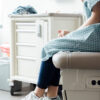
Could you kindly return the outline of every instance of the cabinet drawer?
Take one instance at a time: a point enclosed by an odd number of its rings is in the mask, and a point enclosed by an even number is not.
[[[18,69],[18,75],[23,76],[30,77],[34,78],[37,77],[39,76],[37,76],[39,72],[40,66],[39,62],[35,60],[22,59],[18,59],[17,61]]]
[[[42,47],[34,46],[26,46],[22,45],[24,46],[17,46],[17,56],[28,57],[36,58],[40,58],[41,54],[41,51]]]
[[[43,41],[42,37],[37,37],[37,34],[36,33],[26,32],[27,33],[23,32],[17,32],[17,42],[20,43],[43,43]]]
[[[17,35],[17,42],[22,43],[34,43],[36,40],[36,34],[34,33],[30,33],[26,32],[28,33],[18,32]]]
[[[33,30],[31,31],[36,30],[37,24],[38,23],[32,22],[16,22],[16,30]]]

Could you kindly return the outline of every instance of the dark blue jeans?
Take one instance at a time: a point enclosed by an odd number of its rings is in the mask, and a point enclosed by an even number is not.
[[[37,86],[40,88],[45,89],[49,86],[58,86],[59,85],[60,75],[60,69],[55,68],[55,67],[52,62],[52,58],[48,58],[50,59],[46,61],[42,61],[41,63],[39,76]]]

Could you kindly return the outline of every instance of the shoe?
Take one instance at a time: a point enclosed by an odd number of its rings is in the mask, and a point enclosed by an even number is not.
[[[55,98],[44,97],[42,100],[61,100],[59,96],[58,96]]]
[[[26,96],[24,96],[26,97],[21,100],[42,100],[43,97],[40,98],[35,95],[33,91],[30,93]]]

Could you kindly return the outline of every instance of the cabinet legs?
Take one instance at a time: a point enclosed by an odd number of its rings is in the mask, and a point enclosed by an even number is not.
[[[36,84],[32,84],[31,82],[30,86],[30,90],[34,90],[36,86]]]
[[[16,81],[14,81],[14,85],[12,87],[11,85],[10,93],[13,97],[15,95],[14,92],[18,92],[22,90],[22,82]]]
[[[12,96],[16,95],[17,92],[21,92],[22,90],[22,82],[18,81],[13,81],[13,85],[11,86],[10,93]],[[37,84],[34,84],[30,83],[29,91],[33,91],[35,89],[36,85]],[[23,85],[24,85],[24,84],[23,83]]]

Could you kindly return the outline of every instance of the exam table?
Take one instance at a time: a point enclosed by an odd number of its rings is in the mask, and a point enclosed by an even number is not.
[[[100,53],[96,52],[59,52],[55,54],[52,59],[54,64],[57,67],[55,68],[60,68],[61,70],[61,83],[63,87],[62,92],[63,96],[63,100],[100,100]]]

